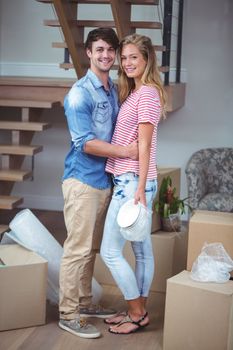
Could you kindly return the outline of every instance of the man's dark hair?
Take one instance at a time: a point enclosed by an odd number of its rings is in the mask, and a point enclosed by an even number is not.
[[[110,45],[116,50],[118,48],[119,44],[119,40],[115,31],[111,28],[98,28],[89,32],[85,44],[85,49],[89,49],[91,52],[92,48],[92,43],[101,39],[106,42]]]

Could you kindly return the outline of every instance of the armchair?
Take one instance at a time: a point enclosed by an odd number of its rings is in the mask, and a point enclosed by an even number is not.
[[[221,147],[223,148],[213,148],[201,149],[193,154],[188,162],[185,170],[187,182],[189,201],[190,206],[194,209],[227,212],[233,212],[233,148]]]

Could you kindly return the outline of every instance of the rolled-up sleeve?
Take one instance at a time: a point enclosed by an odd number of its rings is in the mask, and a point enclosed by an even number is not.
[[[86,142],[96,138],[94,131],[93,133],[92,115],[94,107],[94,103],[91,96],[88,91],[84,88],[79,86],[73,86],[69,93],[66,97],[64,103],[65,113],[67,120],[68,126],[71,136],[72,141],[76,149],[80,151],[84,152],[84,147]]]

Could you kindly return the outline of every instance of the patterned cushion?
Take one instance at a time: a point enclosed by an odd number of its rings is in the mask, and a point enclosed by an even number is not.
[[[197,209],[214,211],[229,212],[233,212],[233,195],[226,193],[210,193],[203,197],[200,201]]]
[[[196,152],[192,155],[186,167],[186,173],[188,189],[189,203],[194,209],[200,209],[220,211],[233,212],[233,204],[232,206],[233,198],[233,148],[211,148],[207,149],[203,149]]]

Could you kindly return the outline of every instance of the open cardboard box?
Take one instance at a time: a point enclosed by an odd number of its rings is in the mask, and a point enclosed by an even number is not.
[[[28,250],[17,244],[0,245],[0,279],[1,283],[0,288],[0,331],[40,325],[45,324],[46,314],[46,300],[47,278],[47,261],[33,251]]]

